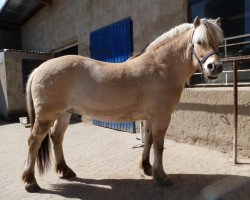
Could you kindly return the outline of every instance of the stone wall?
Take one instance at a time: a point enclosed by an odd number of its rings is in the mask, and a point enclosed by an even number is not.
[[[167,137],[180,142],[188,142],[194,144],[205,145],[227,152],[232,152],[232,141],[234,130],[234,118],[233,111],[234,113],[233,100],[233,88],[189,88],[184,90],[181,100],[176,112],[172,115],[172,119],[167,133]],[[238,140],[239,154],[250,157],[250,104],[250,87],[239,88],[239,131]]]
[[[6,116],[8,111],[7,96],[7,89],[6,76],[5,63],[4,52],[0,52],[0,85],[1,83],[0,88],[0,114],[4,116]]]

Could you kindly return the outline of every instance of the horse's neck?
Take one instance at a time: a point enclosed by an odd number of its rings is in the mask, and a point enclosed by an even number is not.
[[[177,77],[176,78],[176,79],[180,84],[184,85],[188,78],[194,73],[195,69],[192,64],[191,48],[191,44],[190,42],[193,30],[192,29],[187,31],[179,36],[176,36],[168,42],[161,46],[163,47],[156,48],[152,54],[153,54],[155,59],[154,59],[157,64],[166,64],[170,69],[171,67],[171,76]]]

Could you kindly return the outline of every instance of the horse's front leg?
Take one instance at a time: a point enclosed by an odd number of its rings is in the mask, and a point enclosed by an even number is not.
[[[173,185],[173,183],[168,177],[164,171],[163,167],[162,158],[164,147],[164,140],[167,128],[168,128],[170,122],[171,116],[169,116],[165,118],[165,120],[162,118],[157,118],[152,121],[152,132],[154,151],[154,157],[153,172],[153,176],[156,181],[161,185],[169,186]]]
[[[145,120],[145,128],[144,143],[144,147],[142,155],[142,158],[140,163],[140,167],[144,172],[146,175],[151,176],[152,176],[152,167],[150,163],[150,151],[152,144],[153,141],[152,136],[152,126],[151,121],[147,120],[146,122]]]

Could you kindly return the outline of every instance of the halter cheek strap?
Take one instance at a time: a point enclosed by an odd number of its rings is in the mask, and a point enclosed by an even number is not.
[[[192,32],[192,34],[190,42],[192,45],[192,55],[194,55],[194,56],[200,65],[202,72],[203,70],[202,65],[204,64],[209,57],[213,55],[218,55],[219,57],[219,52],[217,51],[212,51],[207,54],[201,59],[199,57],[195,51],[194,48],[194,44],[192,42],[195,30]]]
[[[210,56],[215,55],[219,55],[218,51],[212,51],[207,54],[201,59],[199,58],[194,49],[194,45],[192,45],[192,53],[198,62],[201,66],[202,68],[202,66]]]
[[[193,56],[194,56],[200,65],[200,69],[201,68],[203,83],[204,81],[204,73],[202,65],[204,64],[209,57],[213,55],[218,55],[219,57],[219,52],[217,51],[212,51],[207,54],[201,59],[199,57],[196,52],[195,52],[193,43],[192,42],[195,29],[192,34],[191,40],[190,42],[192,46],[191,58],[193,54]]]

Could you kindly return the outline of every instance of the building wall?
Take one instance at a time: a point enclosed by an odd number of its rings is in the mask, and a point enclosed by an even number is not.
[[[5,116],[7,115],[8,106],[7,101],[7,89],[6,76],[5,63],[4,52],[0,52],[0,115]]]
[[[52,6],[46,6],[24,24],[22,28],[22,45],[23,49],[49,52],[71,44],[77,42],[79,46],[79,53],[83,55],[89,56],[89,38],[90,32],[97,29],[127,17],[131,17],[133,21],[134,37],[134,49],[136,52],[141,50],[150,42],[155,38],[171,28],[187,21],[187,1],[185,0],[174,1],[170,0],[130,0],[126,1],[120,0],[111,0],[107,1],[93,0],[76,0],[72,1],[62,0],[54,0]]]
[[[25,98],[23,81],[22,66],[22,60],[25,59],[44,60],[48,60],[52,56],[43,54],[31,53],[15,51],[8,51],[0,52],[0,76],[1,80],[0,95],[0,115],[4,117],[5,119],[10,120],[15,119],[22,114],[26,113],[26,103]]]
[[[25,50],[33,50],[38,51],[49,52],[52,50],[67,44],[77,41],[76,34],[76,19],[78,16],[77,6],[78,4],[78,0],[71,1],[65,0],[55,0],[53,6],[46,6],[42,9],[33,17],[26,22],[23,26],[21,30],[22,34],[22,48]]]
[[[166,136],[179,142],[187,142],[194,144],[206,145],[226,152],[232,152],[232,141],[234,130],[234,125],[233,88],[194,88],[190,89],[185,89],[182,95],[177,111],[172,115],[172,119]],[[249,102],[250,96],[250,87],[239,88],[239,119],[238,138],[239,154],[250,157],[250,127],[249,123],[250,119],[250,106]]]

